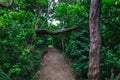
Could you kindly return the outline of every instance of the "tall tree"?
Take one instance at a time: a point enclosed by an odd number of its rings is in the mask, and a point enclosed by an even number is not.
[[[90,13],[89,18],[89,22],[90,36],[90,44],[89,59],[89,73],[88,74],[89,80],[100,80],[100,74],[99,76],[100,72],[100,52],[101,44],[100,29],[99,31],[100,23],[100,16],[101,8],[102,0],[91,0]]]

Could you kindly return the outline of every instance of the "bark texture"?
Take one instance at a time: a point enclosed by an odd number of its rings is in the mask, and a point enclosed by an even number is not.
[[[91,0],[90,13],[89,18],[89,22],[90,36],[90,44],[89,59],[89,73],[88,74],[89,80],[100,80],[100,54],[101,42],[100,31],[99,26],[100,28],[100,16],[101,8],[102,0]]]
[[[77,26],[75,27],[74,27],[63,29],[58,30],[54,31],[44,30],[45,29],[41,30],[36,30],[36,34],[42,34],[55,35],[62,33],[68,32],[79,28],[81,27]]]

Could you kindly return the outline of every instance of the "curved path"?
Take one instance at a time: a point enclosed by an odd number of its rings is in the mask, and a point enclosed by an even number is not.
[[[47,52],[43,57],[42,63],[43,65],[41,69],[40,73],[39,77],[40,75],[40,79],[38,80],[75,80],[73,74],[72,73],[72,69],[71,69],[69,64],[65,61],[63,56],[57,52],[57,50],[53,48],[49,48],[48,50],[48,54]]]

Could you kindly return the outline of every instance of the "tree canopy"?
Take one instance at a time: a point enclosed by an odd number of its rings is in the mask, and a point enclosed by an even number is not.
[[[38,79],[34,76],[37,71],[41,66],[41,61],[40,59],[42,58],[43,54],[47,49],[47,45],[52,45],[58,49],[64,52],[63,54],[65,58],[69,59],[71,62],[71,66],[76,77],[76,80],[87,80],[88,78],[89,60],[90,40],[89,31],[90,33],[89,26],[90,2],[91,0],[37,0],[0,0],[0,80],[36,80]],[[119,10],[120,4],[120,0],[102,0],[101,12],[100,17],[100,35],[102,43],[101,42],[100,59],[100,76],[101,80],[113,80],[120,79],[120,36],[119,38],[120,30],[120,15],[120,8]]]

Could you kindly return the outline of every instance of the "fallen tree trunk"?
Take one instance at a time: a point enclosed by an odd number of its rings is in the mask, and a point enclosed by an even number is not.
[[[74,27],[63,29],[58,30],[54,31],[44,30],[46,29],[40,30],[36,30],[36,34],[42,34],[55,35],[62,33],[68,32],[79,28],[81,27],[77,26],[75,27]]]

